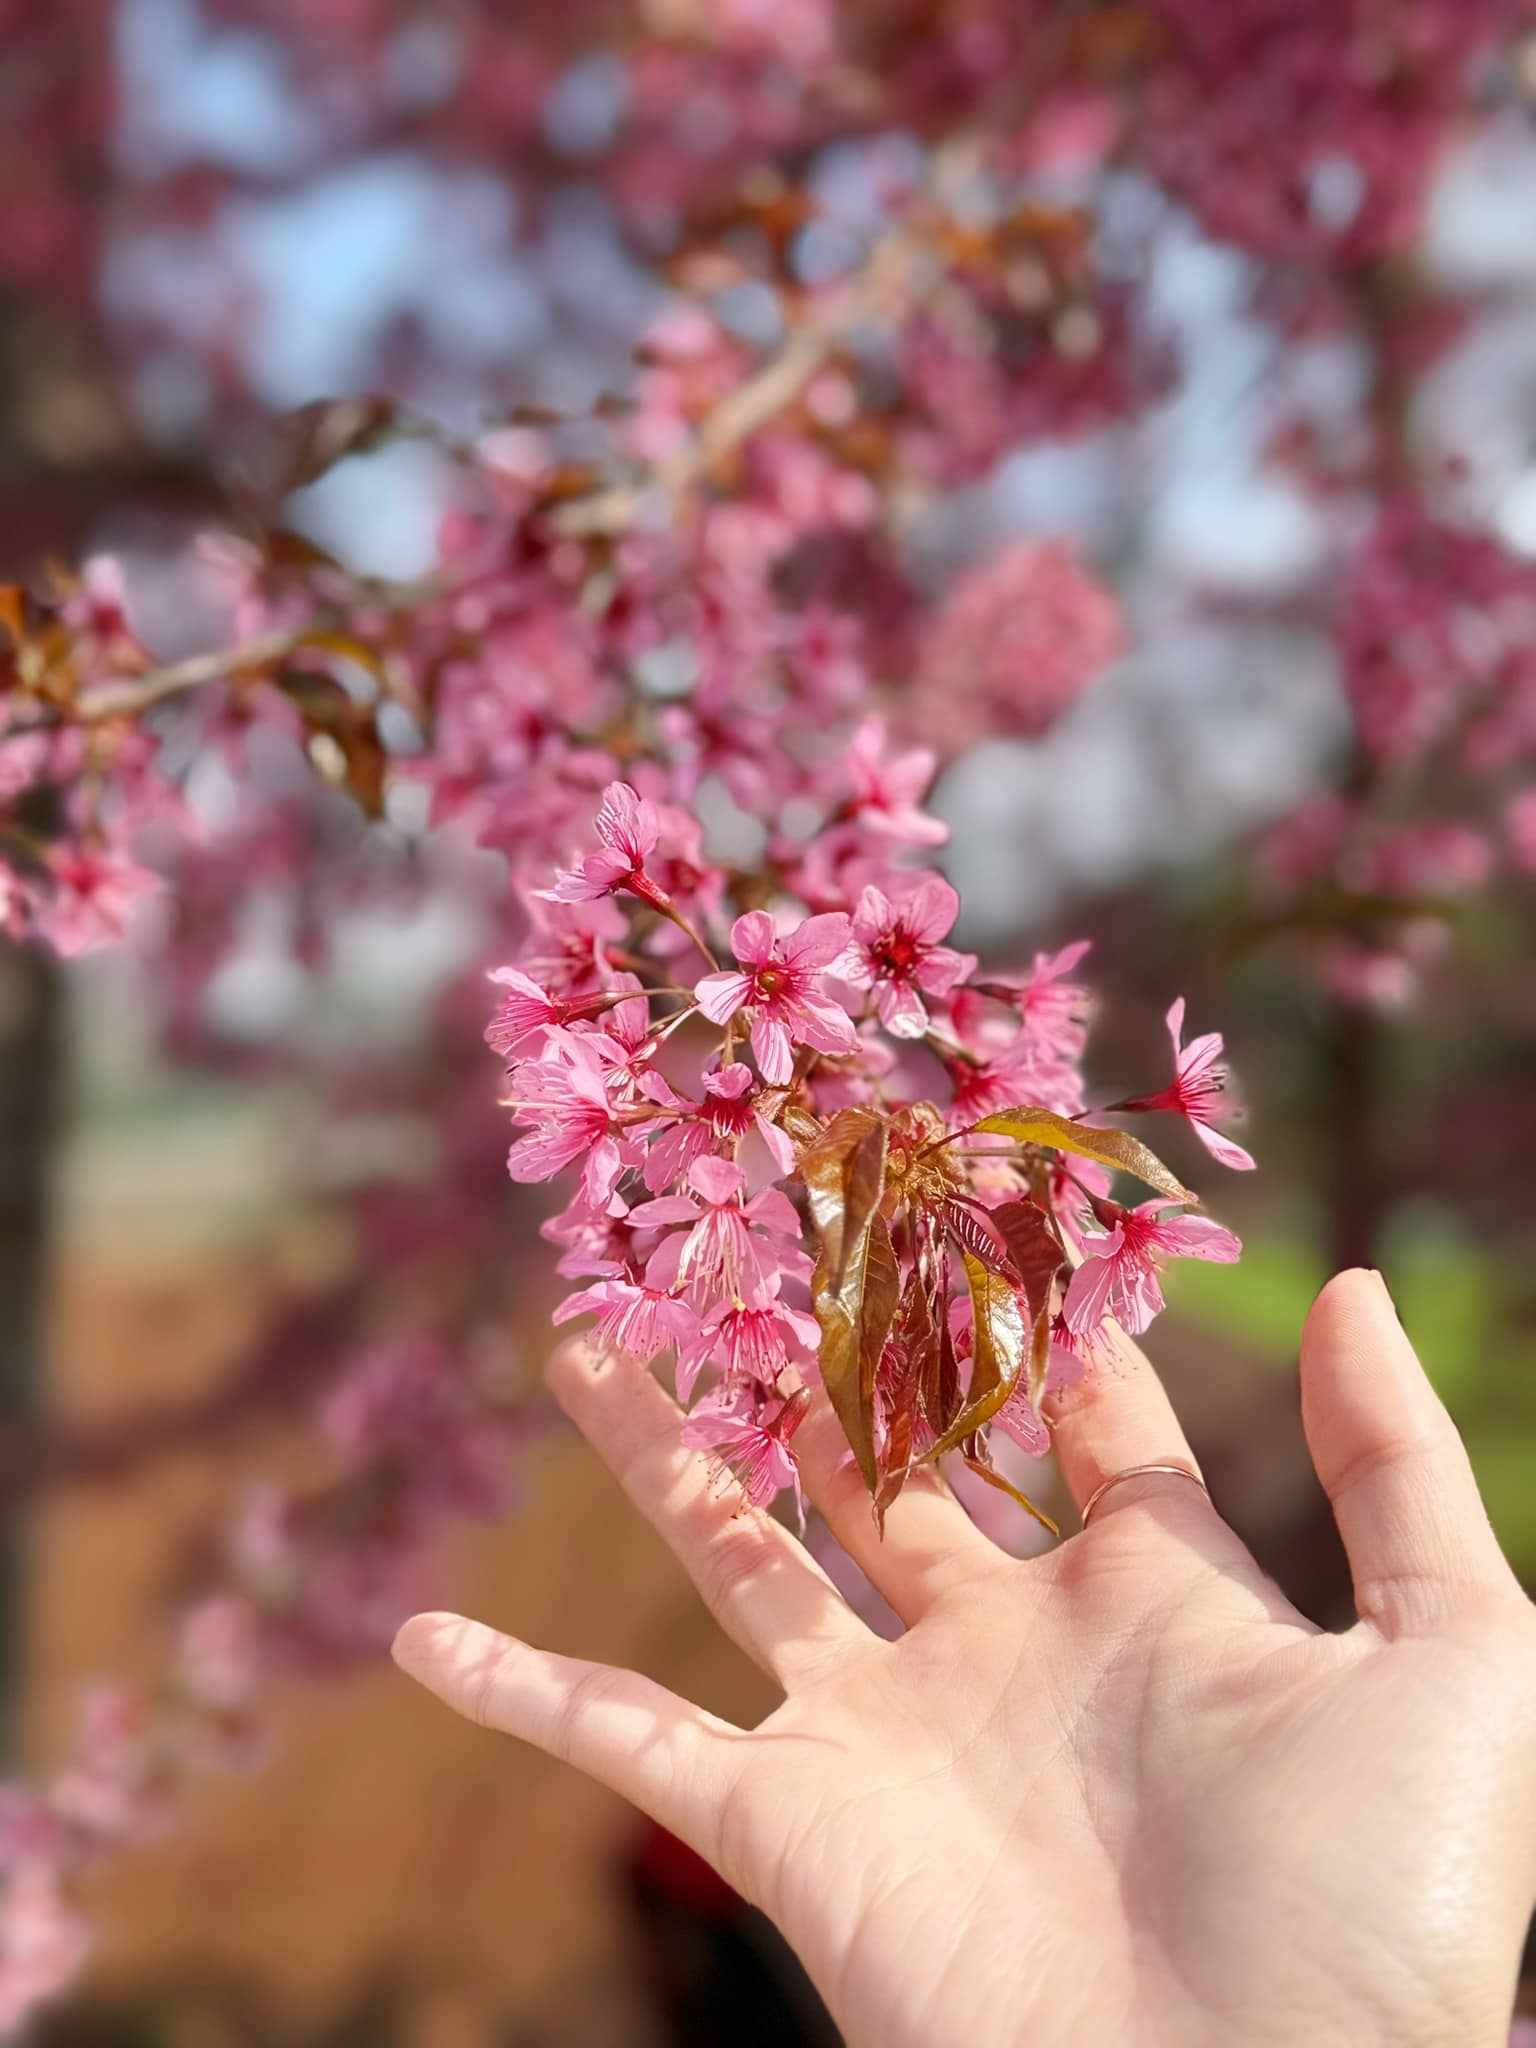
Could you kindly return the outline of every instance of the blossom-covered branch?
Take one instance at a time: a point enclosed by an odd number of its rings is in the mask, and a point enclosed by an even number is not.
[[[506,1104],[520,1132],[507,1160],[513,1179],[539,1182],[580,1167],[577,1195],[549,1226],[565,1276],[588,1282],[559,1307],[556,1322],[593,1315],[599,1340],[644,1370],[669,1353],[680,1401],[692,1402],[681,1433],[731,1470],[758,1505],[798,1486],[792,1440],[813,1389],[825,1389],[881,1518],[915,1466],[954,1451],[992,1483],[1014,1493],[986,1451],[994,1425],[1038,1456],[1049,1446],[1042,1398],[1096,1352],[1108,1317],[1139,1334],[1164,1307],[1158,1267],[1169,1255],[1233,1261],[1241,1249],[1139,1138],[1086,1113],[1081,1073],[1089,1000],[1070,976],[1084,949],[1037,957],[1026,974],[976,981],[976,958],[944,944],[960,904],[945,881],[908,860],[943,834],[919,803],[930,756],[882,761],[879,735],[864,728],[822,785],[827,826],[798,845],[770,829],[771,869],[732,877],[696,855],[687,875],[699,931],[678,916],[665,882],[665,841],[695,834],[686,813],[617,782],[605,791],[594,821],[597,844],[545,892],[567,944],[555,954],[544,931],[493,977],[506,991],[486,1035],[508,1062]],[[1253,1159],[1214,1128],[1227,1114],[1217,1033],[1182,1047],[1183,1001],[1170,1012],[1175,1079],[1120,1109],[1181,1116],[1225,1166],[1249,1169]],[[658,1019],[644,981],[627,967],[660,940],[669,974],[693,981],[693,1002]],[[1110,1198],[1117,1171],[1154,1191],[1133,1207]],[[731,895],[767,906],[739,911],[728,928],[733,967],[717,967]]]

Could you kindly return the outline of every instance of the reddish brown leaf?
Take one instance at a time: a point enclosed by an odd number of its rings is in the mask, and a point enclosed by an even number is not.
[[[943,1221],[959,1246],[993,1270],[1001,1270],[1008,1264],[1008,1247],[998,1232],[992,1227],[988,1213],[963,1202],[951,1200],[943,1205]]]
[[[1039,1204],[1023,1198],[1002,1204],[988,1212],[988,1222],[1005,1247],[1009,1271],[1022,1287],[1028,1302],[1031,1320],[1037,1319],[1050,1305],[1052,1284],[1065,1262],[1063,1248],[1053,1220]]]
[[[941,1438],[959,1413],[963,1396],[948,1313],[947,1261],[940,1245],[930,1259],[920,1260],[934,1336],[934,1349],[928,1356],[919,1394],[923,1415],[930,1437]]]
[[[877,1211],[884,1193],[887,1121],[873,1110],[851,1107],[839,1112],[800,1157],[799,1169],[832,1284],[837,1287],[868,1223]]]
[[[332,678],[290,668],[277,678],[283,690],[299,708],[309,736],[309,754],[317,770],[327,779],[346,789],[368,817],[377,818],[383,814],[388,757],[378,732],[373,707],[355,703]]]
[[[812,1303],[821,1333],[819,1357],[823,1382],[872,1497],[880,1486],[874,1440],[874,1388],[878,1365],[898,1304],[900,1282],[898,1266],[887,1227],[878,1215],[870,1214],[855,1244],[839,1243],[844,1254],[840,1281],[834,1281],[831,1261],[825,1245],[812,1278]]]
[[[879,1389],[886,1428],[877,1459],[879,1482],[875,1503],[877,1516],[882,1524],[885,1511],[898,1495],[910,1469],[925,1387],[938,1360],[939,1342],[933,1297],[922,1273],[915,1267],[907,1278],[881,1364]]]
[[[1009,1397],[1025,1365],[1030,1337],[1017,1293],[1010,1280],[986,1267],[969,1252],[961,1252],[971,1295],[973,1330],[972,1376],[961,1411],[928,1452],[925,1461],[935,1459],[954,1447],[990,1419]]]

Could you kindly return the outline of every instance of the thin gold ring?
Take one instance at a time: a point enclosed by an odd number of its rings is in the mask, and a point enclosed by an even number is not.
[[[1128,1468],[1105,1479],[1093,1490],[1080,1513],[1081,1524],[1085,1527],[1099,1502],[1109,1490],[1123,1481],[1143,1475],[1166,1474],[1180,1476],[1195,1484],[1208,1494],[1208,1489],[1198,1473],[1184,1466],[1167,1463],[1147,1463]]]

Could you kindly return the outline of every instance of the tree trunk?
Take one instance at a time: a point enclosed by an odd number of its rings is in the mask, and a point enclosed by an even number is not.
[[[34,1421],[42,1382],[49,1254],[50,1176],[63,1072],[63,986],[57,961],[39,947],[0,947],[0,1430],[19,1433]],[[0,1748],[9,1757],[15,1741],[25,1599],[26,1521],[20,1517],[0,1517]]]

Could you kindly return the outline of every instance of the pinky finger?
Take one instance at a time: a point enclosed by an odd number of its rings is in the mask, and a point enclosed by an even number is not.
[[[428,1613],[407,1620],[396,1637],[392,1653],[398,1666],[457,1712],[481,1726],[511,1735],[576,1768],[634,1804],[714,1864],[717,1860],[718,1815],[737,1771],[739,1730],[637,1673],[545,1652],[460,1615]]]

